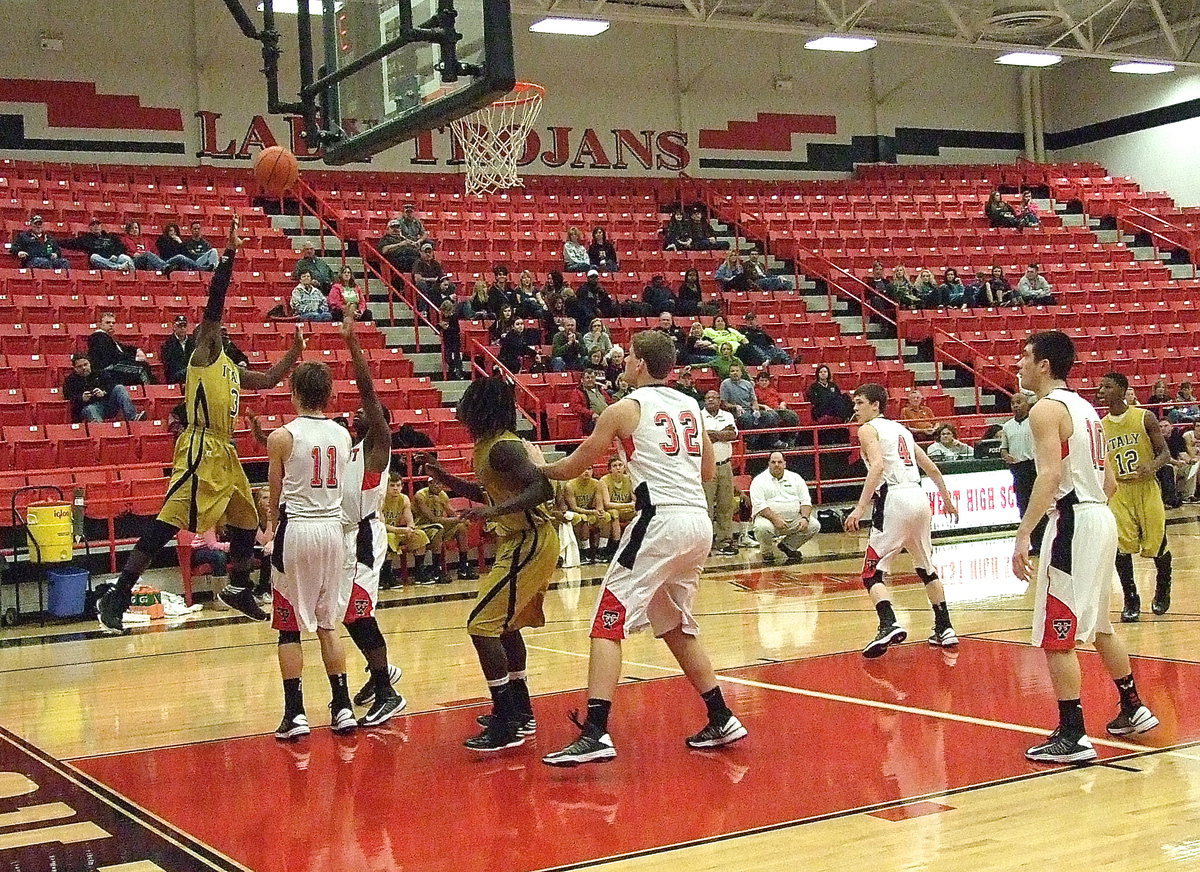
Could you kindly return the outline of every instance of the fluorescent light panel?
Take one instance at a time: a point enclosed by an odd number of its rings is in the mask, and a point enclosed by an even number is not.
[[[1047,67],[1057,64],[1063,60],[1061,56],[1052,53],[1034,52],[1012,52],[996,58],[995,63],[1001,64],[1034,67]]]
[[[1173,64],[1158,62],[1129,61],[1115,63],[1109,67],[1111,72],[1150,75],[1173,72],[1175,68]]]
[[[869,37],[842,35],[828,35],[808,40],[805,44],[806,49],[825,51],[844,52],[861,52],[874,48],[877,44],[877,40]]]
[[[610,26],[610,21],[598,19],[585,19],[558,17],[547,17],[536,22],[529,27],[531,32],[583,36],[596,36],[606,31]]]
[[[274,12],[280,14],[298,14],[299,8],[299,0],[275,0],[273,7]],[[322,0],[309,0],[309,10],[311,15],[321,15],[323,12],[323,5]],[[336,12],[343,7],[344,3],[339,0],[333,4]],[[258,11],[263,11],[265,4],[260,2],[257,7]]]

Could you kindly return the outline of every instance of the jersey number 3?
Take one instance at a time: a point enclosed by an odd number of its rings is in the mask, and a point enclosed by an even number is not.
[[[338,488],[336,467],[337,449],[333,445],[326,448],[316,447],[312,448],[313,468],[313,475],[309,485],[314,488],[326,487],[331,488]],[[321,466],[323,457],[327,457],[328,467],[323,474]]]
[[[680,453],[681,447],[688,456],[699,456],[701,452],[699,440],[699,428],[697,420],[690,412],[685,411],[679,415],[679,423],[683,425],[682,444],[676,421],[666,412],[656,413],[654,421],[655,425],[663,427],[667,437],[660,445],[665,453],[673,457]]]

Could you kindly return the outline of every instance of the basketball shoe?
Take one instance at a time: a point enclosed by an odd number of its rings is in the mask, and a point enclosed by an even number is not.
[[[1087,762],[1097,758],[1097,754],[1089,738],[1085,735],[1074,737],[1065,733],[1059,727],[1045,741],[1026,750],[1025,755],[1030,761],[1056,763],[1074,763]]]
[[[518,723],[517,735],[527,737],[535,735],[537,728],[537,720],[531,712],[521,714],[522,720]],[[479,715],[476,719],[477,724],[485,728],[490,725],[495,715],[489,714]]]
[[[711,721],[698,733],[685,739],[687,746],[695,749],[713,748],[731,744],[747,736],[747,730],[734,715],[730,714],[720,725]]]
[[[357,706],[362,706],[369,705],[375,697],[375,688],[372,680],[369,678],[366,682],[353,697],[353,703]],[[402,669],[396,665],[389,664],[388,666],[390,683],[394,686],[400,681],[403,675]],[[364,670],[369,674],[370,668],[368,667]]]
[[[903,643],[907,638],[907,630],[896,624],[880,626],[876,637],[863,648],[862,653],[864,657],[872,659],[882,656],[891,645]]]
[[[519,725],[516,721],[511,722],[502,720],[497,718],[490,721],[481,733],[464,741],[464,747],[473,750],[483,752],[491,752],[522,745],[525,741],[525,737],[519,734]]]
[[[541,761],[547,765],[559,767],[571,767],[591,762],[607,762],[615,759],[617,753],[609,734],[605,733],[596,738],[584,731],[575,741],[561,750],[544,756]]]
[[[406,700],[400,693],[393,693],[392,695],[376,700],[367,712],[358,722],[359,726],[366,727],[375,727],[402,713],[408,704]]]
[[[269,620],[270,615],[262,610],[250,588],[227,586],[217,594],[218,599],[226,605],[252,619],[260,622]]]
[[[1159,725],[1159,721],[1145,705],[1141,705],[1130,712],[1123,711],[1105,727],[1110,735],[1119,736],[1142,733],[1152,730]]]
[[[309,735],[311,731],[305,714],[301,713],[293,716],[285,714],[274,735],[277,740],[292,740]]]
[[[331,728],[333,733],[338,734],[345,734],[354,731],[358,726],[358,722],[351,708],[339,708],[335,709],[333,703],[329,705],[331,713]]]
[[[952,627],[947,627],[939,631],[935,630],[926,641],[931,645],[944,648],[958,646],[959,640],[955,632]]]
[[[122,634],[126,631],[123,622],[123,609],[118,602],[118,598],[115,589],[110,589],[98,599],[96,604],[98,621],[102,630],[108,634]]]

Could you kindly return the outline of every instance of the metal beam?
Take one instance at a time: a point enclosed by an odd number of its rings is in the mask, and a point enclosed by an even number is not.
[[[773,4],[775,0],[764,0],[752,14],[749,20],[756,21],[762,17],[765,13]]]
[[[1181,47],[1173,29],[1167,19],[1159,0],[1147,0],[1162,31],[1166,38],[1176,58],[1182,57],[1182,53]]]
[[[953,4],[947,0],[939,0],[941,6],[955,27],[961,37],[968,42],[973,42],[976,36],[967,25]]]
[[[842,25],[842,19],[826,0],[817,0],[817,6],[826,16],[829,21],[835,28],[840,29]]]
[[[1075,23],[1073,17],[1064,6],[1061,0],[1055,0],[1054,5],[1055,10],[1063,16],[1068,28],[1068,32],[1058,39],[1064,38],[1068,34],[1072,35],[1080,48],[1086,51],[1090,51],[1092,47],[1082,32],[1080,25]]]

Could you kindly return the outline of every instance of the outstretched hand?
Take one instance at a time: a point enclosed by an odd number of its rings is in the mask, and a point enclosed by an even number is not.
[[[238,234],[240,223],[240,217],[236,215],[231,217],[230,226],[227,243],[227,248],[234,250],[240,249],[244,244],[244,240],[242,240]]]
[[[355,306],[346,306],[343,311],[343,316],[339,326],[339,331],[344,339],[348,340],[352,337],[357,314]]]
[[[300,324],[296,324],[293,342],[293,349],[298,354],[302,354],[305,349],[307,344],[303,329]]]
[[[485,520],[493,517],[492,507],[479,505],[460,509],[457,513],[458,517],[464,521],[481,520]]]

